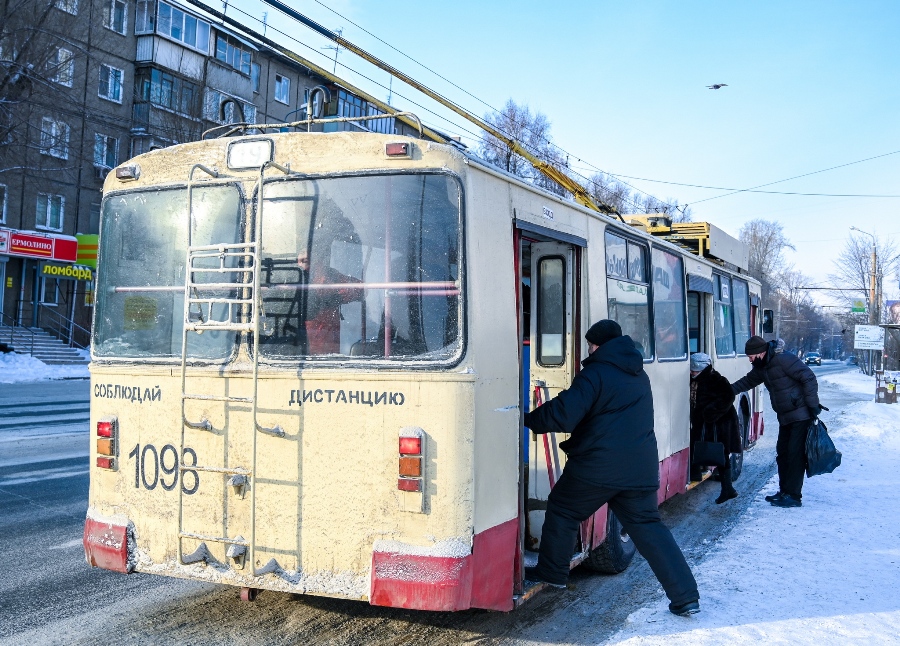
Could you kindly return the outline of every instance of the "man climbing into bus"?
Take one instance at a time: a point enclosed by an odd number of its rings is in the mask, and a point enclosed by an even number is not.
[[[806,462],[805,446],[808,426],[824,409],[819,403],[817,379],[811,369],[792,353],[777,350],[777,341],[767,342],[759,336],[753,336],[745,343],[745,353],[753,367],[749,373],[731,386],[736,395],[764,383],[770,395],[771,402],[779,423],[779,433],[776,446],[776,460],[779,477],[779,491],[764,498],[773,505],[780,507],[802,507],[802,488]]]
[[[574,552],[579,525],[607,502],[661,583],[670,601],[669,610],[675,614],[685,616],[699,611],[699,596],[696,582],[682,553],[671,534],[661,521],[658,509],[659,468],[651,386],[643,367],[643,359],[629,336],[624,336],[618,323],[609,319],[596,322],[586,333],[590,354],[582,363],[582,369],[569,388],[525,416],[525,425],[536,433],[571,433],[571,437],[559,446],[568,454],[565,469],[549,496],[542,533],[538,566],[526,569],[526,578],[563,588],[568,580],[570,559]]]

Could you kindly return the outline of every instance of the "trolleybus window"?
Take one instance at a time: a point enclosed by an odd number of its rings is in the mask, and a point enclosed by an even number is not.
[[[732,279],[735,326],[735,348],[737,352],[743,354],[744,346],[751,335],[750,320],[749,289],[747,282],[737,279]]]
[[[688,314],[689,349],[690,353],[701,352],[705,352],[705,337],[702,323],[704,319],[702,294],[694,291],[687,292]]]
[[[713,277],[714,287],[714,323],[716,352],[718,356],[727,356],[735,354],[733,323],[731,284],[729,277],[715,273]]]
[[[608,317],[619,323],[624,333],[632,338],[645,359],[652,359],[652,353],[649,308],[649,286],[646,280],[646,248],[607,231],[605,235],[607,276]]]
[[[172,358],[181,356],[184,313],[185,264],[187,241],[187,188],[165,190],[139,191],[116,194],[106,198],[103,205],[100,242],[101,267],[98,273],[98,290],[102,297],[98,299],[93,343],[95,356],[126,358]],[[242,226],[240,191],[233,185],[194,187],[192,201],[193,245],[240,242]],[[235,349],[236,335],[232,332],[210,331],[201,335],[189,334],[188,357],[204,359],[223,359],[229,357]],[[222,316],[214,307],[213,316]],[[240,280],[233,276],[225,280]]]
[[[656,342],[656,354],[659,359],[683,359],[687,357],[686,345],[683,261],[680,257],[657,248],[652,249],[654,318]]]
[[[561,366],[565,360],[565,331],[566,326],[565,293],[565,264],[562,258],[548,257],[541,260],[539,265],[538,322],[538,361],[545,366]]]
[[[262,214],[261,290],[266,322],[261,331],[259,355],[274,359],[353,357],[362,360],[415,360],[448,362],[461,353],[460,192],[457,180],[444,174],[386,175],[272,180],[265,184]]]

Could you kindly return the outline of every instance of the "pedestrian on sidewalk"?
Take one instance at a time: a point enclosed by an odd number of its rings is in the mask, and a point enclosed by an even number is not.
[[[721,481],[721,492],[715,503],[720,504],[739,496],[733,485],[730,454],[741,452],[743,448],[738,419],[734,404],[735,395],[728,379],[713,369],[711,357],[707,354],[698,352],[690,355],[690,404],[691,448],[698,441],[718,441],[724,445],[725,465],[716,469]],[[692,478],[696,473],[692,461]]]
[[[662,585],[670,601],[669,608],[674,614],[688,615],[699,611],[699,596],[696,582],[682,553],[670,532],[661,521],[657,501],[659,471],[651,386],[643,367],[643,358],[630,337],[623,335],[619,323],[606,319],[595,323],[585,334],[590,353],[569,388],[525,416],[525,426],[537,433],[570,433],[571,437],[559,446],[568,454],[565,469],[549,495],[541,539],[538,566],[526,569],[526,577],[558,587],[566,586],[579,525],[607,502]]]
[[[787,351],[776,352],[777,341],[767,342],[759,336],[753,336],[745,343],[745,353],[753,367],[749,373],[731,385],[735,394],[744,392],[764,383],[770,395],[772,406],[778,417],[779,431],[776,448],[776,460],[779,477],[779,491],[764,498],[777,507],[802,507],[802,488],[806,462],[805,445],[809,423],[818,416],[822,409],[819,402],[817,380],[813,371],[795,355]]]

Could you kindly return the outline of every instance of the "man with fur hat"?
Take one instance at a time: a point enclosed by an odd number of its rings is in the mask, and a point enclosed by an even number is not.
[[[525,416],[525,425],[536,433],[570,433],[571,437],[559,446],[568,454],[565,469],[549,496],[542,533],[538,566],[526,570],[526,577],[560,587],[565,586],[580,524],[607,502],[661,583],[670,601],[669,609],[675,614],[686,615],[699,611],[699,596],[695,579],[671,533],[661,522],[657,502],[659,471],[651,386],[643,367],[643,358],[630,337],[623,335],[619,323],[606,319],[595,323],[586,333],[590,354],[582,363],[582,369],[569,388]]]
[[[770,395],[772,406],[778,417],[779,431],[776,448],[776,460],[779,477],[779,492],[765,497],[767,501],[778,507],[801,507],[802,489],[806,460],[805,446],[808,426],[823,410],[819,402],[817,381],[813,371],[795,355],[787,351],[777,352],[777,341],[767,342],[759,336],[753,336],[745,343],[745,353],[753,367],[750,373],[731,385],[735,395],[744,392],[764,383]]]

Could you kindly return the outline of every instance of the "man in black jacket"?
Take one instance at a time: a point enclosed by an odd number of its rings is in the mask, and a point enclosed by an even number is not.
[[[776,448],[776,460],[779,477],[779,492],[764,498],[773,505],[780,507],[801,507],[802,487],[806,461],[805,444],[810,421],[818,416],[822,409],[819,402],[817,381],[813,372],[795,355],[788,352],[776,352],[777,341],[767,342],[759,336],[753,336],[745,343],[745,353],[753,366],[750,372],[731,386],[736,394],[749,390],[764,382],[770,396],[772,406],[778,417],[779,431]]]
[[[537,567],[526,572],[526,576],[561,588],[568,581],[570,558],[574,552],[579,525],[607,502],[658,578],[671,602],[669,608],[674,614],[687,615],[699,611],[699,596],[695,579],[672,535],[661,522],[657,502],[659,471],[651,386],[643,367],[643,359],[629,336],[623,336],[621,328],[614,320],[601,320],[586,332],[590,354],[582,363],[583,368],[566,391],[525,416],[525,425],[536,433],[571,433],[571,437],[559,446],[568,454],[565,469],[548,498]]]

